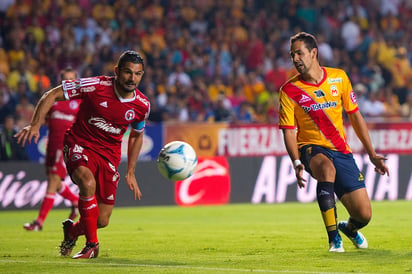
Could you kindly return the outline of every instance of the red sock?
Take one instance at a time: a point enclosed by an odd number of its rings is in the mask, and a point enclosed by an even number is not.
[[[71,191],[69,187],[66,184],[62,183],[62,186],[60,190],[59,189],[59,194],[64,198],[71,201],[73,203],[71,204],[77,205],[79,197]]]
[[[49,212],[53,207],[55,198],[55,193],[46,193],[46,195],[43,200],[40,209],[39,214],[36,221],[41,225],[43,225],[44,221],[46,218]]]
[[[80,196],[79,199],[79,207],[80,217],[79,224],[84,230],[86,238],[86,242],[98,243],[97,234],[97,221],[99,213],[97,202],[95,196],[90,197],[86,197]],[[80,228],[77,230],[80,231]]]

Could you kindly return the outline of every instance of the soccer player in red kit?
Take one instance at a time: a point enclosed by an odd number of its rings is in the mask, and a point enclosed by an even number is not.
[[[79,100],[74,100],[70,101],[62,101],[54,103],[47,116],[48,134],[48,142],[46,152],[46,170],[48,183],[47,186],[46,193],[41,205],[38,216],[33,222],[24,224],[24,228],[29,231],[38,231],[42,230],[43,224],[48,214],[53,207],[56,193],[57,192],[64,198],[70,201],[72,204],[71,212],[68,218],[74,220],[78,215],[78,195],[71,190],[62,180],[64,180],[67,174],[63,156],[63,141],[65,132],[73,123],[80,104]],[[71,68],[67,68],[61,71],[60,76],[61,80],[72,80],[77,78],[76,71]]]
[[[141,193],[135,177],[135,166],[142,146],[145,123],[150,111],[150,104],[148,100],[137,88],[144,73],[144,62],[141,56],[136,51],[125,51],[118,60],[114,77],[102,76],[65,81],[61,85],[50,90],[43,95],[38,104],[30,124],[16,134],[17,141],[22,144],[29,142],[34,138],[34,142],[38,141],[40,124],[48,111],[56,100],[67,100],[80,99],[81,103],[74,124],[66,133],[64,143],[64,155],[68,173],[73,181],[79,188],[79,204],[80,220],[75,223],[69,219],[63,222],[64,239],[61,244],[60,251],[62,256],[69,256],[78,237],[84,234],[86,238],[86,244],[83,249],[73,256],[74,259],[83,258],[94,258],[98,256],[99,248],[97,229],[107,226],[114,206],[119,176],[117,169],[121,159],[121,147],[122,137],[131,125],[131,130],[128,142],[127,170],[125,180],[135,199],[141,199]]]

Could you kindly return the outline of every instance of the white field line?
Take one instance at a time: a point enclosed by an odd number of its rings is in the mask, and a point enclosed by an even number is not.
[[[311,271],[289,270],[261,269],[250,269],[232,268],[210,267],[195,266],[183,265],[172,265],[150,264],[142,264],[120,263],[100,263],[93,261],[93,263],[91,264],[87,262],[81,262],[77,261],[72,263],[59,261],[57,260],[55,261],[37,261],[36,264],[42,264],[65,265],[72,264],[72,266],[81,265],[100,266],[104,266],[108,267],[112,266],[119,267],[134,267],[151,268],[162,269],[160,268],[169,269],[181,269],[190,270],[209,271],[214,272],[218,271],[233,272],[245,272],[268,273],[305,273],[312,274],[310,273],[323,274],[340,274],[344,272],[327,272]],[[33,263],[28,261],[18,260],[0,260],[0,263],[10,264],[29,263]]]

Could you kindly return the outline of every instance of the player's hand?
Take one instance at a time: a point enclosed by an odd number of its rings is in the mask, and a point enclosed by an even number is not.
[[[370,157],[371,162],[375,165],[375,171],[382,175],[387,174],[389,177],[389,170],[387,166],[385,165],[384,160],[387,160],[387,158],[381,155],[376,155],[372,157]]]
[[[17,138],[17,143],[22,145],[23,147],[26,143],[26,140],[30,145],[31,143],[32,138],[34,138],[34,143],[38,144],[37,143],[38,141],[40,136],[39,127],[28,125],[23,128],[13,136],[16,138]]]
[[[297,181],[299,188],[304,188],[306,185],[306,181],[303,177],[303,172],[305,167],[302,163],[295,168],[295,172],[297,180]]]
[[[136,199],[140,200],[142,195],[142,194],[136,180],[134,173],[129,174],[129,173],[125,176],[126,182],[129,188],[133,193],[135,201]]]

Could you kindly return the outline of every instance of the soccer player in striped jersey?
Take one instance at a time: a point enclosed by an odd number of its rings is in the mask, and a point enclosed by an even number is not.
[[[145,123],[150,111],[150,102],[137,88],[144,74],[144,62],[140,54],[134,51],[125,51],[120,57],[115,68],[115,76],[101,76],[63,81],[62,84],[46,92],[41,98],[37,106],[30,125],[25,127],[15,135],[19,143],[24,144],[34,138],[34,142],[38,141],[40,124],[55,101],[80,99],[81,103],[75,121],[70,129],[65,133],[63,153],[68,173],[73,181],[79,188],[79,205],[80,220],[75,223],[69,219],[63,222],[64,238],[60,247],[60,254],[65,257],[70,254],[79,236],[84,234],[87,242],[83,249],[73,256],[74,259],[82,259],[97,258],[99,251],[99,243],[97,235],[97,228],[107,227],[115,202],[117,186],[120,178],[117,170],[121,159],[121,144],[124,133],[131,127],[128,143],[127,167],[125,180],[135,199],[140,199],[141,193],[135,177],[135,167],[142,146]]]
[[[328,235],[330,252],[345,252],[339,230],[347,236],[357,248],[367,248],[368,244],[366,239],[359,230],[368,224],[372,215],[371,204],[365,187],[364,178],[354,160],[351,149],[347,143],[344,130],[343,111],[347,113],[351,124],[369,156],[370,161],[375,165],[375,170],[382,175],[390,173],[384,162],[385,157],[376,153],[371,142],[366,124],[359,110],[350,80],[342,69],[323,67],[319,64],[317,42],[314,36],[304,32],[300,32],[290,38],[290,51],[291,57],[298,74],[286,82],[280,89],[280,114],[279,127],[283,131],[285,146],[294,166],[298,185],[301,189],[307,185],[303,175],[303,170],[309,172],[317,181],[317,200]],[[335,193],[349,213],[349,219],[338,224],[335,201]]]
[[[71,212],[68,219],[74,220],[78,215],[78,195],[69,188],[62,180],[64,180],[67,174],[63,156],[63,141],[65,132],[73,123],[80,104],[79,100],[72,100],[70,101],[60,101],[55,103],[52,107],[47,116],[48,134],[48,142],[46,152],[46,160],[45,162],[47,178],[47,189],[39,211],[38,217],[33,222],[24,224],[23,228],[29,231],[41,231],[45,220],[48,214],[53,207],[55,199],[56,192],[64,198],[70,201],[72,204]],[[71,68],[67,68],[61,71],[60,76],[61,80],[73,80],[77,78],[77,75],[75,70]]]

